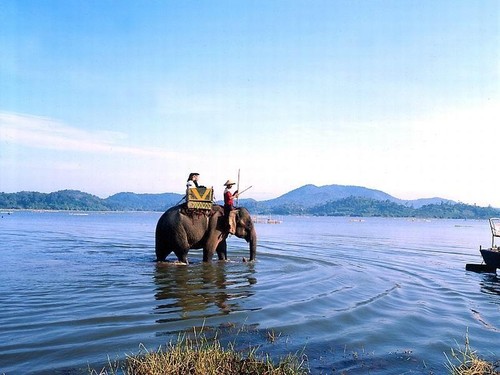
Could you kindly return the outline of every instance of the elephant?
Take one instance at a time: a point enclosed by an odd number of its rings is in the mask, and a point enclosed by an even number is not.
[[[227,247],[226,240],[229,234],[229,228],[227,224],[227,219],[224,215],[224,208],[219,205],[215,205],[206,213],[186,209],[185,205],[181,204],[170,208],[159,218],[156,228],[155,241],[156,261],[165,261],[166,257],[173,251],[180,262],[188,264],[187,254],[190,249],[203,249],[203,262],[211,262],[213,256],[216,251],[220,260],[227,260]],[[252,219],[247,209],[242,207],[237,209],[235,235],[246,240],[249,244],[250,256],[249,260],[254,261],[256,257],[257,237]]]

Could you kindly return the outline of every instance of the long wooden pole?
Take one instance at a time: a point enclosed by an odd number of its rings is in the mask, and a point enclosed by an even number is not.
[[[237,206],[239,206],[239,196],[240,180],[240,169],[238,169],[238,173],[237,188],[238,193],[237,202]]]
[[[251,186],[238,193],[238,195],[239,195],[245,192],[254,186]]]

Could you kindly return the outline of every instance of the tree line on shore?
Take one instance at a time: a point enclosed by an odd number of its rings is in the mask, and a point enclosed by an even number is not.
[[[259,202],[252,199],[240,200],[240,205],[248,208],[253,214],[270,215],[303,215],[326,216],[396,217],[439,218],[462,219],[486,219],[492,217],[500,216],[500,210],[492,207],[483,207],[461,203],[442,202],[435,204],[428,204],[418,208],[385,200],[379,200],[363,197],[350,196],[342,199],[328,201],[323,204],[308,207],[294,202],[275,204],[270,201]],[[64,190],[51,193],[28,192],[10,193],[0,193],[0,209],[57,210],[96,211],[164,211],[182,200],[182,195],[173,193],[159,194],[146,194],[120,193],[105,199],[86,193],[74,190]]]
[[[392,202],[388,200],[380,201],[369,198],[357,197],[352,196],[334,201],[330,201],[324,204],[305,209],[299,206],[293,205],[287,205],[273,208],[269,214],[286,215],[296,215],[333,216],[368,217],[404,217],[427,218],[468,219],[486,219],[492,217],[500,216],[500,210],[490,207],[483,207],[461,203],[451,203],[445,202],[437,204],[430,204],[417,208]]]

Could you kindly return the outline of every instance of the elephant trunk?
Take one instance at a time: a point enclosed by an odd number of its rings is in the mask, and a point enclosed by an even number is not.
[[[256,233],[254,228],[253,227],[248,240],[249,244],[250,256],[250,261],[254,261],[256,257],[257,239]]]

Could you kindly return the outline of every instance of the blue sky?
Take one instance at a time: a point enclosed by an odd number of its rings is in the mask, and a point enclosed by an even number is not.
[[[500,1],[295,1],[71,1],[5,1],[0,2],[0,192],[31,190],[46,192],[74,188],[104,197],[126,190],[140,193],[183,192],[188,172],[199,171],[203,185],[214,186],[220,199],[225,179],[235,179],[240,168],[242,187],[254,185],[246,197],[268,200],[308,183],[356,185],[379,189],[402,199],[439,196],[464,202],[499,207],[497,155],[500,133],[497,123],[500,116]]]

